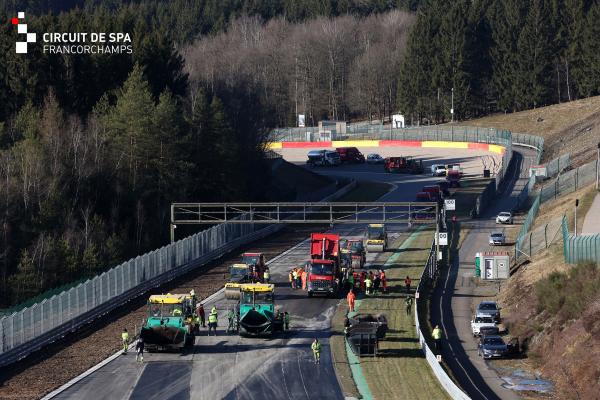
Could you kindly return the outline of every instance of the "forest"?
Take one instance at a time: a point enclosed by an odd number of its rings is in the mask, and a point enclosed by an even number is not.
[[[175,0],[167,2],[152,0],[0,0],[7,20],[24,10],[30,32],[129,32],[133,40],[133,54],[97,55],[45,55],[40,46],[32,46],[29,54],[16,54],[14,48],[18,35],[13,24],[0,24],[0,231],[0,307],[12,306],[47,290],[91,276],[168,241],[168,204],[173,201],[267,200],[263,194],[271,176],[263,148],[272,128],[293,125],[299,113],[306,114],[309,126],[323,119],[361,120],[384,119],[394,112],[404,113],[412,124],[449,122],[452,97],[457,121],[497,112],[510,112],[600,94],[600,27],[600,0],[585,0]]]

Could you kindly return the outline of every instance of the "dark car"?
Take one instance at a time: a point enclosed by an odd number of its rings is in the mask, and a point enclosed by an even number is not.
[[[501,358],[507,356],[509,351],[507,345],[500,336],[496,335],[488,335],[486,336],[482,336],[479,343],[478,350],[478,355],[485,359],[496,358]]]
[[[365,158],[363,154],[355,147],[341,147],[336,149],[340,157],[342,163],[365,163]]]
[[[495,301],[481,301],[476,310],[476,317],[489,317],[493,318],[496,323],[500,323],[500,309]]]

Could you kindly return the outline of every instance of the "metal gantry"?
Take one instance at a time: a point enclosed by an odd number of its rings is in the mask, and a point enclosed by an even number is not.
[[[319,202],[287,202],[285,203],[172,203],[171,208],[171,234],[174,238],[174,230],[177,225],[195,224],[219,224],[223,223],[246,224],[365,224],[377,223],[392,224],[431,224],[436,223],[439,210],[438,202],[337,202],[333,203]]]

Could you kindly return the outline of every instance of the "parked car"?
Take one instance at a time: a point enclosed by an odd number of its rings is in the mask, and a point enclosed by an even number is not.
[[[336,149],[340,157],[341,163],[364,163],[365,159],[364,155],[355,147],[341,147]]]
[[[446,177],[446,179],[451,187],[460,187],[461,172],[454,170],[447,170]]]
[[[478,348],[478,355],[485,359],[496,358],[500,358],[505,357],[508,353],[508,347],[501,337],[497,335],[487,335],[481,337],[480,342]]]
[[[474,337],[481,335],[482,328],[484,330],[487,328],[495,328],[497,332],[496,324],[493,318],[485,316],[483,317],[479,317],[475,316],[471,321],[471,325],[472,333]]]
[[[496,224],[512,224],[513,222],[513,217],[511,212],[501,212],[497,215],[496,220]]]
[[[372,153],[368,155],[366,161],[369,164],[383,164],[384,162],[384,158],[380,155],[376,153]]]
[[[441,164],[434,164],[429,168],[431,168],[431,172],[432,176],[445,176],[446,174],[446,169],[445,165]]]
[[[341,160],[338,152],[334,151],[326,150],[313,150],[308,153],[307,158],[308,156],[307,164],[312,167],[319,166],[336,166],[341,164]]]
[[[500,323],[500,309],[495,301],[483,301],[479,303],[477,308],[475,318],[479,317],[481,318],[485,317],[492,318],[496,323]]]
[[[506,241],[505,235],[503,233],[498,232],[490,234],[489,239],[489,245],[495,246],[496,245],[504,245]]]

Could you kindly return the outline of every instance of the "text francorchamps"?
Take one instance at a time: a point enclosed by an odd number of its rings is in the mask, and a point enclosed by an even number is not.
[[[131,37],[129,33],[99,32],[90,33],[84,32],[66,32],[62,33],[56,32],[48,32],[43,34],[43,52],[51,54],[131,54],[133,51],[131,41]]]

